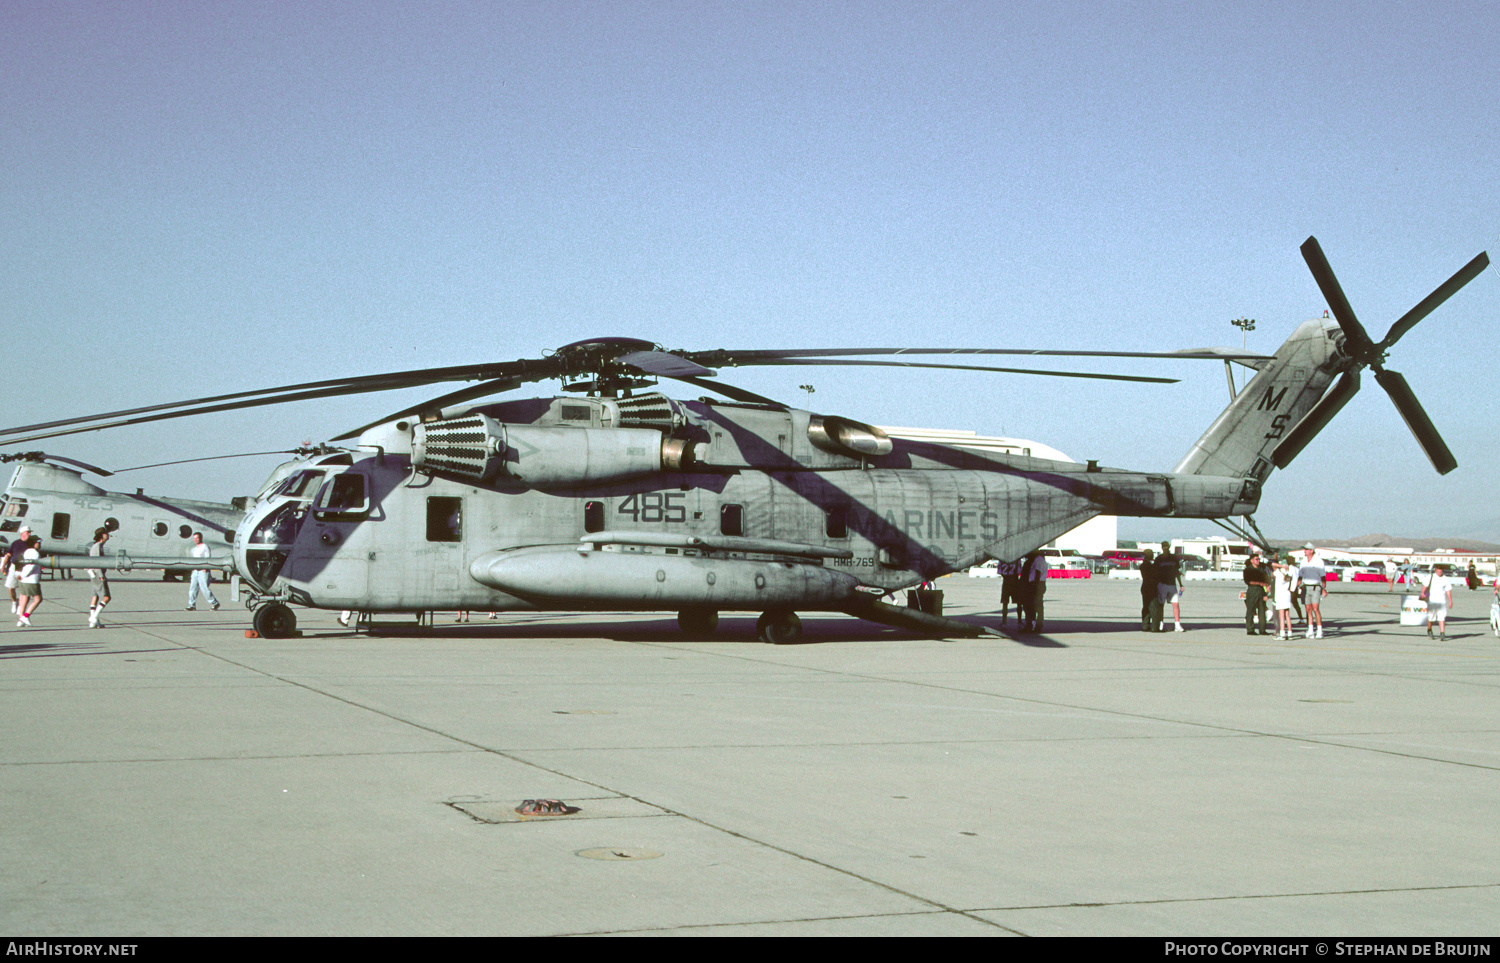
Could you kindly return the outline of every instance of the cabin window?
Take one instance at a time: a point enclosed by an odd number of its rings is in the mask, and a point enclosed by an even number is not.
[[[603,502],[597,501],[590,501],[585,503],[584,512],[584,525],[586,533],[594,533],[602,530],[604,526],[605,514],[605,506]]]
[[[462,498],[434,496],[427,498],[426,539],[431,542],[460,542],[462,538]]]
[[[731,536],[743,536],[743,506],[736,504],[726,504],[721,507],[720,529],[722,535]]]
[[[848,537],[847,522],[847,508],[842,506],[825,510],[825,535],[830,538],[841,539]]]
[[[178,532],[179,537],[183,539],[189,538],[192,534],[192,530],[190,526],[184,524],[179,527]]]
[[[120,523],[118,519],[113,517],[107,517],[102,525],[107,531],[112,533],[120,528]]]
[[[51,539],[56,540],[67,540],[70,528],[70,514],[66,513],[54,513],[52,522]]]
[[[27,498],[17,496],[9,499],[4,508],[4,516],[17,518],[25,516],[28,505]]]
[[[152,531],[153,535],[159,537],[163,537],[167,535],[169,527],[165,521],[158,521],[153,524]]]

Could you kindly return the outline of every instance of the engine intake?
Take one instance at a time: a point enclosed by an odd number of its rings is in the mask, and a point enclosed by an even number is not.
[[[561,427],[505,424],[479,413],[417,425],[413,431],[413,467],[428,473],[441,472],[483,482],[507,478],[538,488],[565,488],[638,477],[680,468],[691,459],[691,451],[656,429]]]

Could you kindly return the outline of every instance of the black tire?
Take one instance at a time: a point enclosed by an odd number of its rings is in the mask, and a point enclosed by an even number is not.
[[[757,621],[756,630],[757,638],[764,643],[780,645],[793,644],[801,638],[802,626],[800,618],[793,612],[785,610],[774,610],[763,613]]]
[[[273,602],[262,606],[253,613],[253,626],[258,635],[264,638],[277,639],[291,637],[295,630],[296,620],[294,613],[289,607],[281,603]]]
[[[684,609],[679,612],[677,618],[679,626],[682,632],[689,637],[702,638],[711,636],[716,629],[719,619],[717,611],[705,609]]]

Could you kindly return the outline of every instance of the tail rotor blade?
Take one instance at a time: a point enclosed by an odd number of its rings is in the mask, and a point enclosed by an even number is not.
[[[1390,348],[1415,325],[1489,266],[1488,253],[1482,252],[1473,259],[1394,324],[1378,348],[1382,353]]]
[[[1295,426],[1273,452],[1272,457],[1273,463],[1279,468],[1286,468],[1305,447],[1338,413],[1358,391],[1360,387],[1359,368],[1354,368],[1344,374],[1338,382]]]
[[[1365,360],[1374,352],[1374,344],[1355,315],[1315,237],[1310,236],[1303,244],[1300,250],[1323,295],[1346,337],[1349,354],[1356,359]]]
[[[1457,465],[1456,460],[1444,442],[1402,375],[1394,371],[1381,370],[1376,372],[1377,381],[1390,397],[1410,429],[1440,475],[1452,471]]]

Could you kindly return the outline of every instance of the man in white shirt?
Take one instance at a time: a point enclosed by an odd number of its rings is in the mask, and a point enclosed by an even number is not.
[[[27,541],[27,546],[23,553],[17,586],[19,607],[17,627],[28,627],[32,625],[30,618],[42,601],[42,595],[40,587],[40,539],[34,535],[30,535]]]
[[[1436,565],[1428,582],[1422,590],[1426,597],[1428,618],[1427,633],[1430,639],[1433,635],[1433,621],[1438,623],[1441,640],[1446,640],[1446,616],[1452,602],[1451,582],[1445,575],[1444,565]]]
[[[1307,614],[1308,627],[1306,633],[1307,638],[1323,639],[1323,622],[1321,614],[1321,600],[1327,596],[1326,581],[1326,569],[1316,555],[1313,545],[1309,543],[1304,546],[1305,559],[1297,571],[1297,578],[1302,594],[1303,606]]]
[[[187,611],[195,611],[197,597],[201,591],[210,603],[213,610],[219,610],[220,604],[212,594],[209,584],[209,569],[193,569],[190,578]],[[190,553],[193,558],[209,558],[212,552],[203,541],[202,532],[194,532],[192,536],[194,543]]]

